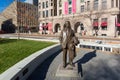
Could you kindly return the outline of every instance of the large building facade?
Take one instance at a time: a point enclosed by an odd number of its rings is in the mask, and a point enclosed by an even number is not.
[[[110,37],[119,36],[120,34],[120,14],[120,1],[118,0],[39,0],[38,3],[39,21],[39,26],[40,32],[44,32],[49,34],[51,32],[55,33],[59,33],[63,27],[65,21],[68,20],[71,22],[72,29],[78,34],[82,35],[86,35],[91,36],[89,35],[108,36],[112,36]]]
[[[31,4],[27,3],[20,2],[16,1],[15,1],[9,5],[0,15],[1,30],[2,30],[9,33],[9,31],[10,33],[12,29],[17,30],[19,29],[20,32],[25,32],[29,29],[31,29],[33,31],[38,30],[38,12],[37,14],[38,9],[37,7]],[[13,25],[15,26],[10,26]]]

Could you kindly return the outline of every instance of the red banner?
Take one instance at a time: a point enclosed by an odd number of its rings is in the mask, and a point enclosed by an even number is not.
[[[76,13],[76,0],[72,0],[72,12],[75,13]]]
[[[119,27],[120,27],[120,23],[117,23],[116,26]]]
[[[107,26],[107,22],[103,22],[102,21],[101,26]]]
[[[93,22],[93,27],[98,27],[99,23],[98,25],[98,22]]]
[[[48,23],[48,30],[52,31],[52,23]]]

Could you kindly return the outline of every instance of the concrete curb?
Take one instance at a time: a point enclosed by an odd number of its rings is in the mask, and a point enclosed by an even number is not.
[[[31,73],[46,59],[57,52],[61,50],[61,48],[59,44],[55,44],[55,45],[48,47],[37,52],[22,60],[10,68],[0,75],[0,80],[26,80]]]

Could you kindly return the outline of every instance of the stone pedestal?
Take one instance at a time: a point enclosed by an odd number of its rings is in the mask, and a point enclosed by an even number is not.
[[[78,67],[76,63],[75,66],[76,67],[72,67],[69,65],[68,64],[66,68],[63,68],[63,65],[61,63],[58,67],[56,74],[57,77],[79,77],[78,72]]]

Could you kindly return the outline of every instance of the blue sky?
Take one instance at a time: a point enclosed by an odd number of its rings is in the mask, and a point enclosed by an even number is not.
[[[13,2],[15,0],[0,0],[0,13]],[[32,0],[21,0],[19,1],[23,1],[31,3]]]

